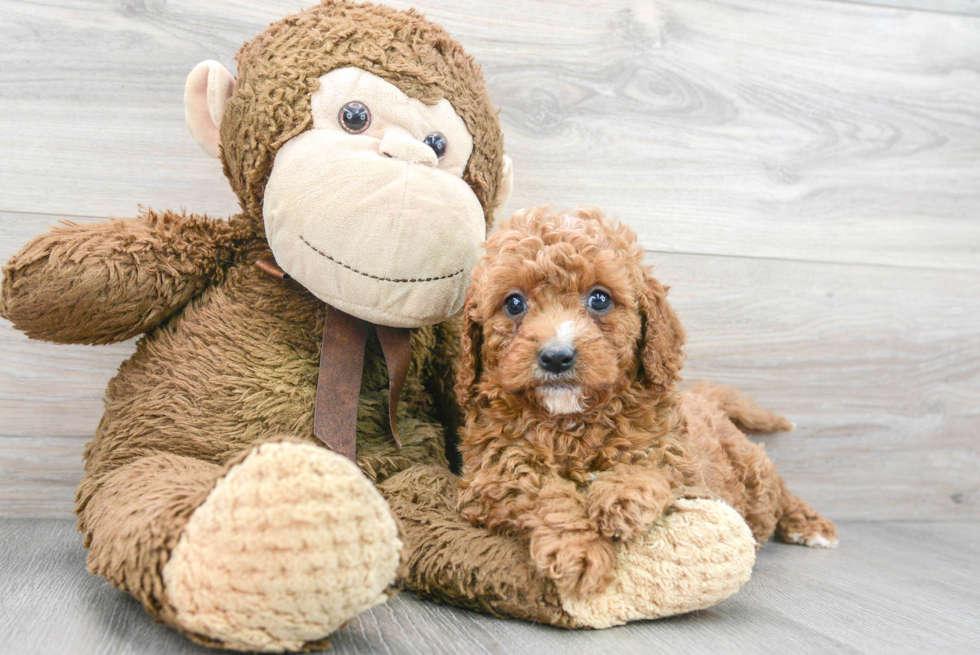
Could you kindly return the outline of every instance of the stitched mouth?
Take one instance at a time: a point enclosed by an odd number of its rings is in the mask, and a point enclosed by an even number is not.
[[[465,269],[461,269],[453,273],[440,276],[436,276],[424,278],[390,278],[376,275],[362,271],[325,253],[313,245],[301,235],[300,238],[303,243],[316,253],[334,263],[365,277],[381,281],[386,281],[398,283],[407,283],[426,282],[442,280],[458,276],[462,274]]]

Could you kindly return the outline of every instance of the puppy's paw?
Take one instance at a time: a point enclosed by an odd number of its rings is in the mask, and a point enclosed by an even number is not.
[[[777,526],[776,537],[785,543],[796,544],[814,548],[826,548],[833,549],[838,547],[839,543],[836,526],[832,521],[814,512],[810,513],[797,512],[781,518]]]
[[[836,549],[839,545],[835,524],[827,519],[821,517],[818,519],[810,522],[800,532],[793,531],[779,532],[777,536],[782,541],[786,543],[802,545],[806,547]]]
[[[669,486],[665,480],[658,478],[623,480],[620,475],[600,476],[593,483],[589,491],[589,517],[601,535],[609,539],[628,541],[637,534],[647,531],[656,521],[662,517],[665,510],[673,500]]]
[[[814,548],[819,548],[836,549],[839,545],[839,540],[835,537],[831,537],[818,533],[806,535],[795,533],[784,535],[780,538],[787,543],[796,544]]]
[[[532,558],[539,569],[554,581],[560,593],[581,598],[591,598],[605,591],[614,578],[615,555],[611,544],[594,533],[574,532],[532,536],[531,547]]]
[[[616,497],[611,495],[602,497],[591,503],[589,509],[590,518],[595,524],[600,534],[609,539],[628,541],[638,533],[647,530],[663,513],[643,503],[632,497]]]

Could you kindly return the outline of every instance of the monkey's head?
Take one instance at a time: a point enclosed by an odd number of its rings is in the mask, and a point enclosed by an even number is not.
[[[480,68],[444,30],[414,11],[400,12],[384,6],[329,0],[321,5],[275,23],[238,51],[238,80],[215,61],[202,62],[190,74],[185,92],[185,113],[193,137],[207,152],[219,158],[245,213],[265,235],[280,267],[307,289],[332,306],[369,321],[399,327],[415,327],[440,321],[460,310],[469,276],[495,212],[510,194],[512,175],[496,113],[489,100]]]

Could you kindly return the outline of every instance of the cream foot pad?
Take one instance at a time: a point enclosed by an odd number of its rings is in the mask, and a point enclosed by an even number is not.
[[[617,545],[616,581],[600,596],[586,601],[562,597],[563,609],[584,627],[605,628],[635,620],[659,618],[709,607],[732,595],[749,579],[755,559],[756,544],[749,528],[735,510],[721,501],[695,499],[675,501],[673,512],[667,515],[645,534],[627,543]]]
[[[284,651],[300,649],[304,643],[326,637],[351,618],[386,599],[385,590],[394,582],[401,548],[396,524],[384,499],[352,462],[323,448],[310,444],[284,442],[263,444],[220,480],[201,507],[194,512],[162,573],[167,597],[182,627],[240,650]]]

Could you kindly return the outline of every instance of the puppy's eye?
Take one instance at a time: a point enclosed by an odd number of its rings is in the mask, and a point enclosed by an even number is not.
[[[439,132],[435,132],[424,138],[424,143],[430,147],[435,153],[437,157],[441,159],[445,154],[447,147],[447,142],[445,136]]]
[[[360,102],[356,101],[352,101],[347,103],[341,108],[338,119],[342,128],[349,133],[354,134],[360,134],[367,130],[371,123],[371,113],[367,106]]]
[[[597,313],[606,313],[612,306],[612,300],[607,292],[597,289],[591,292],[587,300],[587,304],[589,309]]]
[[[526,303],[523,297],[519,294],[513,294],[504,301],[504,310],[509,316],[514,317],[524,313],[526,310]]]

